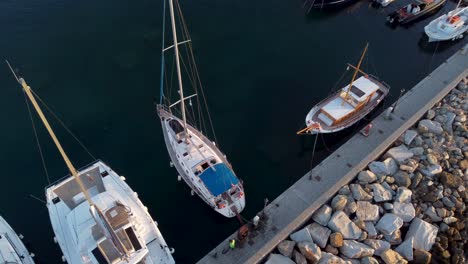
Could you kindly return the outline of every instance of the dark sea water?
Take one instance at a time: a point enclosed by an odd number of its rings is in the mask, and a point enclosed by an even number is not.
[[[393,88],[384,106],[394,102],[402,89],[410,88],[462,46],[466,41],[429,46],[423,36],[423,28],[434,16],[406,28],[391,28],[384,23],[386,14],[404,2],[398,0],[386,9],[374,9],[365,0],[335,12],[313,12],[305,17],[301,1],[267,0],[182,0],[181,5],[190,29],[200,71],[219,144],[245,184],[247,203],[243,216],[249,219],[262,209],[265,196],[272,200],[305,173],[311,166],[312,138],[299,137],[294,134],[301,126],[308,110],[327,95],[345,69],[347,61],[356,63],[367,40],[371,48],[363,67],[389,83]],[[33,88],[97,158],[104,160],[116,171],[127,178],[129,185],[137,192],[156,220],[168,244],[176,249],[175,258],[180,263],[194,263],[239,226],[237,220],[223,218],[191,194],[185,184],[177,182],[176,170],[169,167],[169,160],[153,102],[159,95],[159,82],[162,2],[158,0],[126,1],[118,0],[82,1],[58,0],[0,0],[0,58],[9,59]],[[59,247],[53,243],[53,234],[45,205],[29,196],[44,197],[44,188],[48,183],[42,165],[24,98],[7,67],[3,65],[0,69],[0,159],[1,175],[0,212],[18,232],[22,233],[40,263],[61,263]],[[65,165],[44,129],[34,114],[50,178],[55,180],[67,174]],[[94,161],[49,114],[51,122],[70,157],[78,168]],[[319,138],[313,164],[318,163],[357,130],[352,128],[338,135]],[[456,3],[448,2],[439,14],[453,8]]]

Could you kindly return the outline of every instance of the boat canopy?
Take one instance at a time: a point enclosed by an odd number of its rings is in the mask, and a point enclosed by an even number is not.
[[[212,195],[217,196],[227,191],[234,185],[238,184],[239,182],[238,178],[234,174],[231,169],[227,167],[226,163],[220,163],[208,168],[199,176],[202,181],[207,188],[212,194]]]
[[[359,102],[361,102],[365,101],[368,97],[379,89],[379,86],[375,83],[367,78],[363,76],[361,76],[361,77],[354,81],[352,86],[349,92],[349,95]],[[349,89],[349,85],[342,89],[346,92]]]

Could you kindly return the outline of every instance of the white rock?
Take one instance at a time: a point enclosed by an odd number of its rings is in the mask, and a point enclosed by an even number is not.
[[[377,175],[392,175],[398,171],[398,166],[396,162],[391,158],[387,158],[382,162],[376,161],[372,161],[368,166],[371,171]]]
[[[321,250],[317,245],[312,242],[299,242],[297,246],[301,253],[312,263],[317,263],[321,257]]]
[[[412,130],[407,130],[404,134],[404,142],[406,145],[410,145],[413,140],[418,134],[416,131]]]
[[[379,221],[376,226],[376,229],[384,234],[389,235],[390,235],[402,227],[403,223],[403,220],[399,217],[395,215],[390,213],[386,213]]]
[[[359,182],[364,183],[371,183],[377,180],[377,177],[372,171],[368,170],[364,170],[366,171],[362,171],[358,174],[358,178]]]
[[[360,258],[368,256],[372,256],[374,253],[374,249],[362,243],[356,241],[350,240],[345,240],[343,241],[343,245],[340,249],[340,252],[345,256],[349,258]]]
[[[344,260],[332,254],[326,252],[322,252],[322,256],[319,261],[318,264],[351,264],[351,262],[347,261]]]
[[[361,236],[362,232],[349,218],[344,212],[340,211],[336,211],[332,216],[328,224],[328,227],[335,232],[340,232],[343,236],[344,239],[357,239]]]
[[[358,218],[364,221],[377,221],[379,218],[379,207],[376,205],[371,204],[370,202],[364,201],[358,201],[357,204],[357,209],[356,213],[357,217]]]
[[[324,205],[321,207],[313,214],[312,219],[316,222],[324,226],[327,226],[329,220],[330,220],[332,212],[332,208],[331,207],[327,205]]]
[[[372,196],[365,191],[359,184],[350,184],[350,189],[352,193],[354,199],[358,201],[372,200]]]
[[[271,253],[268,259],[265,263],[266,264],[295,264],[295,262],[289,258],[282,255],[278,254]]]
[[[396,253],[397,252],[408,261],[412,261],[413,259],[413,238],[408,239],[410,240],[406,240],[395,249]]]
[[[291,240],[292,240],[299,243],[300,242],[306,241],[313,242],[311,235],[308,228],[304,228],[290,235]]]
[[[331,233],[331,230],[328,228],[316,223],[311,224],[306,227],[308,228],[313,240],[319,247],[324,248],[326,247],[327,243],[328,240]]]
[[[388,249],[381,254],[381,258],[385,264],[396,264],[396,263],[400,264],[404,264],[409,263],[401,257],[396,251],[389,249]]]
[[[278,251],[283,255],[290,258],[292,255],[296,242],[288,240],[284,240],[279,243],[277,247]]]
[[[390,191],[384,188],[381,184],[375,183],[372,186],[374,198],[374,201],[379,202],[387,201],[392,200],[392,195]]]
[[[394,202],[393,207],[393,214],[394,214],[399,217],[405,222],[410,222],[415,216],[415,210],[412,203],[404,203]]]
[[[443,133],[443,130],[440,123],[436,121],[433,121],[426,119],[422,120],[418,123],[418,128],[419,132],[424,133],[430,132],[431,133],[439,135]]]
[[[447,225],[454,223],[458,221],[458,219],[452,216],[448,217],[446,217],[443,219],[444,223],[449,224]]]
[[[404,187],[400,187],[397,189],[395,201],[397,202],[404,203],[411,203],[411,201],[412,191]]]
[[[422,174],[428,177],[433,177],[433,176],[442,172],[442,167],[440,165],[436,164],[434,165],[430,165],[423,169],[420,168],[419,170],[420,170]]]
[[[417,249],[425,250],[426,251],[430,251],[434,243],[437,236],[438,229],[439,228],[435,226],[424,221],[419,218],[414,218],[409,228],[405,237],[405,241],[413,238],[413,247]]]
[[[404,145],[399,145],[401,146],[390,148],[384,156],[385,157],[390,157],[392,158],[400,164],[409,159],[415,155]]]
[[[425,215],[429,216],[430,219],[434,222],[438,222],[442,221],[442,218],[438,216],[434,207],[433,206],[429,206],[424,212]]]
[[[375,238],[378,234],[374,224],[371,222],[365,222],[365,228],[364,228],[367,233],[368,233],[368,237],[371,238]]]
[[[371,239],[367,239],[363,242],[367,245],[373,248],[374,250],[374,255],[380,256],[382,252],[390,248],[392,246],[387,241],[381,240]]]

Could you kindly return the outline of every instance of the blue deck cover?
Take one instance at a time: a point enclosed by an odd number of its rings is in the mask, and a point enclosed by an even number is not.
[[[232,170],[227,167],[225,163],[220,163],[208,168],[199,176],[202,181],[209,191],[215,196],[219,195],[230,189],[232,185],[236,185],[239,181],[232,171]]]

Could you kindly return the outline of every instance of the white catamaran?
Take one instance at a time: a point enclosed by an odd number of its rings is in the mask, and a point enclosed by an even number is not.
[[[305,119],[306,127],[297,132],[297,134],[306,134],[333,133],[344,129],[354,124],[372,111],[385,97],[389,91],[389,86],[383,82],[379,81],[377,77],[368,74],[362,71],[360,67],[368,48],[367,44],[357,66],[347,65],[355,70],[351,80],[350,84],[334,93],[319,103],[310,110]],[[356,79],[359,72],[363,75]]]
[[[55,235],[54,239],[59,245],[63,253],[62,260],[72,264],[138,264],[175,263],[168,247],[156,224],[134,191],[127,185],[124,179],[103,162],[97,161],[79,170],[75,169],[61,145],[39,106],[32,91],[23,78],[18,78],[12,69],[14,75],[33,105],[70,171],[70,175],[57,181],[46,188],[47,205],[51,222]]]
[[[194,114],[186,109],[185,101],[195,96],[200,103],[198,92],[185,98],[181,68],[181,63],[189,72],[185,78],[190,81],[194,90],[199,90],[204,99],[203,91],[197,85],[201,86],[192,52],[190,38],[177,0],[168,0],[173,40],[173,45],[165,48],[164,33],[163,29],[163,41],[161,79],[161,101],[157,106],[157,110],[161,123],[166,146],[172,161],[180,176],[201,199],[219,213],[227,217],[234,217],[245,208],[245,197],[242,182],[237,178],[225,156],[221,152],[214,142],[210,141],[201,131],[202,124],[198,130],[195,124],[191,125],[187,122],[187,115]],[[164,96],[163,84],[171,81],[165,80],[165,54],[168,50],[174,52],[174,60],[177,76],[178,93],[181,99],[172,104],[170,96]],[[181,25],[183,41],[178,42],[176,20],[173,8],[177,8],[179,21]],[[178,45],[184,45],[186,49],[187,61],[182,60]],[[180,118],[173,113],[174,107],[180,104]],[[164,2],[163,28],[165,24],[166,1]]]
[[[28,264],[35,264],[32,258],[33,254],[30,254],[21,240],[20,235],[17,235],[8,223],[0,215],[0,263],[11,264],[17,263]]]
[[[460,0],[456,8],[453,10],[437,18],[432,21],[424,28],[425,32],[429,39],[429,42],[443,41],[450,40],[455,40],[463,38],[464,34],[468,29],[468,7],[460,7],[461,1]]]

